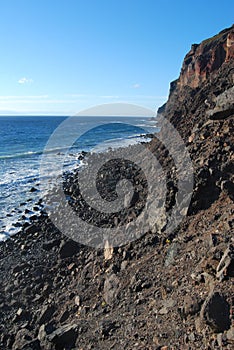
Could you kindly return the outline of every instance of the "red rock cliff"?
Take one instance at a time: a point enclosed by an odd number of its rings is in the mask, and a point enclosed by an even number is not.
[[[190,51],[185,57],[182,68],[178,83],[178,85],[180,88],[187,85],[193,88],[197,87],[209,77],[213,72],[218,70],[222,65],[222,64],[231,60],[234,58],[234,24],[232,27],[224,30],[215,36],[209,39],[205,40],[199,45],[193,44]]]
[[[233,113],[234,107],[234,24],[233,26],[222,31],[213,37],[203,41],[201,44],[193,44],[189,52],[184,59],[179,78],[170,84],[170,93],[167,103],[158,109],[158,114],[164,115],[177,129],[185,140],[189,137],[194,127],[200,123],[204,124],[208,120],[212,117],[221,119],[228,116]]]

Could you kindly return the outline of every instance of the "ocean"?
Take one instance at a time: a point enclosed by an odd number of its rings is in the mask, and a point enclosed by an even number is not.
[[[0,240],[4,240],[19,231],[21,222],[29,220],[30,216],[38,209],[37,203],[40,198],[39,181],[39,177],[40,161],[45,147],[49,139],[56,129],[67,117],[50,117],[45,116],[39,117],[20,116],[12,117],[9,116],[5,117],[0,117],[0,221]],[[140,135],[148,133],[155,133],[157,130],[156,122],[146,117],[77,117],[79,120],[79,134],[81,135],[72,146],[67,155],[65,167],[67,171],[80,165],[79,156],[82,151],[92,151],[94,147],[96,152],[104,151],[110,148],[121,147],[136,143],[144,140]],[[58,146],[46,151],[56,154],[63,154],[63,149]],[[90,130],[82,135],[82,130]]]

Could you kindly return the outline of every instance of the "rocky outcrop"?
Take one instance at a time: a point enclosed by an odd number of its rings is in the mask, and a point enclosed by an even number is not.
[[[192,45],[192,49],[185,57],[179,78],[171,83],[169,97],[167,103],[158,109],[158,114],[165,116],[174,125],[186,142],[197,127],[209,121],[209,119],[217,119],[222,120],[233,116],[233,96],[234,74],[233,40],[234,26],[230,28],[224,30],[212,38],[205,40],[201,44]]]
[[[234,57],[234,25],[231,28],[224,30],[217,35],[212,38],[208,39],[204,41],[199,45],[197,44],[193,44],[190,51],[185,57],[179,79],[177,83],[180,89],[185,86],[189,86],[195,88],[208,79],[210,75],[217,71],[221,67],[223,63],[231,61]]]
[[[233,59],[234,57],[234,30],[233,30],[228,34],[227,38],[226,47],[226,61],[229,61]]]

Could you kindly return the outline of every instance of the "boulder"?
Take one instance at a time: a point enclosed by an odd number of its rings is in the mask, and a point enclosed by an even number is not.
[[[62,243],[60,247],[60,251],[59,254],[61,259],[62,259],[66,258],[71,257],[76,254],[80,251],[80,245],[76,242],[72,240],[68,240],[70,241],[62,242]]]
[[[75,324],[67,324],[63,326],[62,326],[54,331],[49,335],[48,336],[48,340],[54,344],[56,349],[56,350],[71,349],[75,347],[75,343],[78,335],[78,326]]]
[[[106,277],[104,284],[104,293],[103,297],[106,302],[106,303],[110,305],[114,303],[118,294],[119,288],[119,281],[118,277],[114,274],[110,274],[112,275]]]

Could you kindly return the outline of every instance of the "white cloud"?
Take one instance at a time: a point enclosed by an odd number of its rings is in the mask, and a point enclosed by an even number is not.
[[[141,85],[138,83],[136,83],[132,85],[132,88],[136,89],[140,88]]]
[[[22,96],[17,96],[9,95],[11,96],[7,95],[9,96],[4,95],[0,95],[0,102],[3,101],[20,100],[30,99],[31,100],[44,99],[46,99],[50,96],[46,95],[38,95]]]
[[[136,98],[148,99],[159,100],[163,100],[168,98],[168,96],[162,96],[146,95],[135,95]]]
[[[88,94],[65,94],[65,97],[76,98],[80,99],[87,98],[104,99],[117,99],[121,98],[117,95],[104,95]]]
[[[100,96],[100,98],[107,99],[119,99],[119,96],[113,95],[103,95],[105,96]]]
[[[94,95],[84,94],[77,94],[73,93],[75,94],[65,94],[66,97],[75,98],[92,97]]]
[[[33,83],[33,80],[30,78],[22,77],[24,78],[19,79],[18,82],[20,84],[29,84]]]

